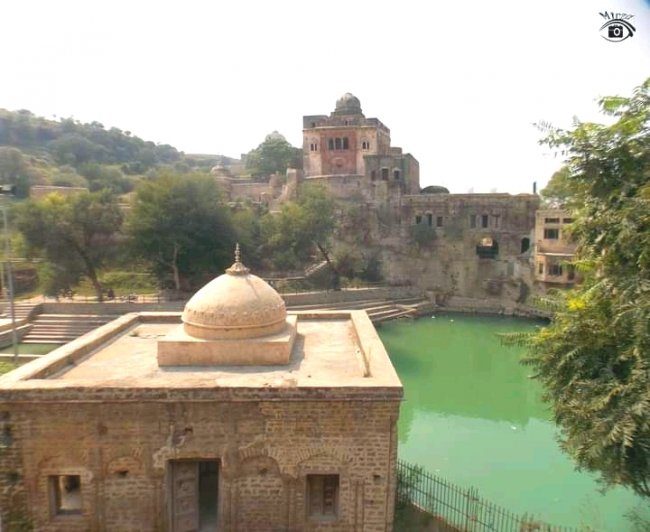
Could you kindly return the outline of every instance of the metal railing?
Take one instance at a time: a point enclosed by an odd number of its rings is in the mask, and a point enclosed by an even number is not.
[[[579,532],[577,528],[551,525],[535,519],[532,515],[517,515],[479,497],[477,488],[462,488],[437,476],[428,473],[421,467],[398,460],[397,511],[411,506],[445,522],[460,531],[477,532]]]

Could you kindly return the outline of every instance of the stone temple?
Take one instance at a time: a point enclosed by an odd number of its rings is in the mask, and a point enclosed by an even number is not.
[[[0,378],[0,504],[3,529],[14,530],[28,523],[37,531],[251,531],[392,531],[396,482],[397,424],[403,388],[369,318],[364,311],[287,313],[283,301],[271,287],[248,271],[237,257],[233,266],[194,295],[182,313],[130,313]]]

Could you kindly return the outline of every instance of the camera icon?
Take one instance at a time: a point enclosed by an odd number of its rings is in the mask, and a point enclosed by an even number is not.
[[[608,27],[608,37],[614,39],[621,39],[623,35],[623,25],[613,24]]]

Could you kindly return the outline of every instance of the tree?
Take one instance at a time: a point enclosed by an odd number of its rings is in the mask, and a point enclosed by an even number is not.
[[[545,397],[551,403],[556,421],[562,430],[561,445],[576,461],[579,467],[598,472],[606,485],[625,485],[644,497],[650,497],[650,78],[628,98],[608,97],[600,101],[602,111],[616,120],[610,125],[577,123],[572,130],[550,130],[545,142],[552,147],[562,149],[568,156],[562,175],[563,189],[570,191],[568,204],[574,211],[573,235],[579,244],[577,266],[584,270],[585,280],[579,287],[561,294],[552,302],[555,312],[551,324],[528,339],[530,347],[526,362],[535,368],[537,377],[545,386]]]
[[[333,288],[339,288],[339,276],[337,268],[331,258],[330,246],[336,220],[335,213],[335,203],[329,196],[324,188],[316,186],[302,186],[297,201],[284,204],[280,212],[276,215],[269,215],[267,226],[267,245],[276,265],[282,268],[293,268],[304,265],[310,258],[317,251],[328,264],[333,275]]]
[[[234,247],[234,233],[228,212],[222,202],[215,182],[210,176],[199,174],[181,175],[169,172],[161,175],[152,181],[142,183],[137,189],[133,206],[128,223],[128,229],[134,254],[147,260],[151,265],[154,273],[163,284],[171,277],[175,289],[179,290],[203,279],[208,272],[214,273],[232,262],[232,251]]]
[[[115,199],[107,190],[94,193],[84,192],[68,196],[57,194],[48,195],[40,201],[29,201],[16,208],[16,226],[22,234],[29,252],[42,253],[50,264],[46,292],[54,295],[63,289],[69,289],[85,276],[89,279],[95,289],[99,301],[103,301],[102,288],[98,278],[98,270],[111,255],[116,243],[116,238],[122,223],[122,215]]]
[[[570,173],[569,168],[565,166],[553,174],[547,185],[541,192],[544,203],[550,207],[561,208],[565,206],[570,207],[571,198],[576,195],[575,192],[576,182],[569,182]]]
[[[296,168],[302,168],[302,149],[292,147],[285,137],[276,131],[274,132],[266,136],[265,140],[256,148],[248,153],[246,157],[246,168],[254,177],[265,177],[275,173],[284,174],[289,167]]]

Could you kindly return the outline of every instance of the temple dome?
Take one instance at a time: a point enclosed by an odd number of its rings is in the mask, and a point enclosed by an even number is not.
[[[350,93],[345,93],[341,98],[337,100],[335,109],[334,114],[362,114],[362,111],[360,101],[357,97]]]
[[[235,262],[225,273],[214,279],[198,291],[186,304],[182,317],[184,332],[192,337],[208,340],[253,338],[278,333],[285,329],[287,316],[285,305],[280,295],[264,280],[252,274],[239,260],[239,249],[237,249]]]

